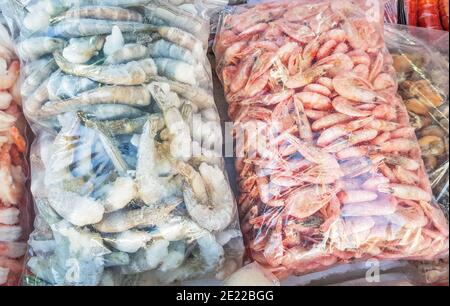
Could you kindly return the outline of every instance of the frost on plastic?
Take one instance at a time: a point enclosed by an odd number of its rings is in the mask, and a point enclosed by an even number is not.
[[[31,154],[32,166],[32,188],[37,210],[35,229],[29,241],[30,250],[25,281],[27,285],[136,285],[167,284],[194,278],[211,277],[223,279],[240,267],[243,248],[234,199],[228,180],[223,170],[221,125],[212,94],[211,72],[206,56],[209,22],[206,14],[208,5],[218,1],[194,1],[91,0],[71,1],[9,1],[3,5],[17,37],[17,49],[24,65],[22,85],[25,112],[37,135]]]
[[[28,166],[26,161],[27,145],[25,137],[26,129],[26,124],[21,111],[21,101],[17,81],[19,77],[20,65],[15,55],[12,41],[9,32],[0,21],[0,285],[14,286],[18,284],[23,267],[23,257],[26,252],[26,241],[30,229],[29,220],[29,199],[25,185],[28,178]]]
[[[421,148],[398,90],[393,60],[386,49],[383,32],[383,7],[378,1],[279,1],[236,8],[224,15],[215,45],[219,76],[223,82],[238,145],[236,149],[240,194],[238,201],[243,232],[251,258],[281,278],[323,270],[340,263],[371,259],[392,259],[431,260],[448,255],[448,223],[442,211],[433,203],[432,190],[421,156]]]

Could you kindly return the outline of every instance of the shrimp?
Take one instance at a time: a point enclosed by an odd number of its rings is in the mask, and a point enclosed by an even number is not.
[[[175,194],[176,185],[175,185],[172,177],[159,177],[160,173],[157,167],[158,155],[155,138],[159,129],[159,118],[151,117],[146,123],[143,129],[143,133],[140,141],[136,174],[136,178],[138,190],[141,199],[148,205],[153,205],[163,199]]]
[[[64,59],[61,53],[55,52],[54,55],[55,60],[58,65],[64,72],[81,77],[85,77],[98,82],[113,85],[140,85],[149,81],[151,77],[157,75],[157,68],[155,62],[149,58],[142,60],[129,62],[125,64],[113,65],[101,65],[99,66],[93,65],[73,64]]]
[[[50,205],[57,213],[76,226],[84,226],[94,224],[100,222],[102,219],[105,211],[104,206],[90,198],[84,197],[72,192],[61,190],[55,190],[51,194],[50,192],[48,200]]]
[[[66,44],[65,40],[46,36],[42,37],[35,37],[29,38],[20,42],[17,47],[18,53],[25,61],[33,61],[45,55],[50,54],[58,50],[61,50]]]
[[[303,104],[305,108],[319,110],[327,110],[331,108],[332,107],[331,100],[327,97],[318,93],[312,92],[302,92],[295,95],[295,97],[299,99]]]
[[[156,29],[156,32],[163,38],[182,47],[187,49],[193,53],[196,58],[203,56],[204,50],[202,42],[193,35],[178,28],[174,27],[161,26]]]
[[[180,174],[185,178],[186,184],[184,188],[184,197],[186,206],[191,217],[204,228],[211,231],[221,231],[228,227],[235,215],[234,198],[231,189],[227,183],[225,177],[220,169],[215,166],[210,166],[204,163],[200,165],[198,172],[188,164],[181,162],[176,162],[175,167]]]
[[[144,59],[150,54],[149,50],[146,46],[139,44],[125,44],[121,49],[114,52],[108,56],[105,60],[104,64],[109,65],[114,65],[126,63],[132,61],[136,61]]]
[[[169,58],[171,59],[185,62],[191,65],[196,65],[197,61],[193,53],[189,50],[176,44],[163,39],[161,39],[156,42],[152,44],[148,47],[148,52],[151,57],[156,58]]]
[[[366,202],[362,202],[344,205],[341,211],[342,217],[365,217],[384,216],[388,216],[396,213],[397,206],[397,202],[393,199],[383,199],[374,201]]]
[[[289,89],[295,89],[303,87],[312,83],[318,78],[324,75],[327,71],[333,67],[333,65],[327,65],[316,65],[304,70],[293,76],[288,78],[283,84]]]
[[[13,61],[10,65],[6,73],[0,73],[0,89],[1,91],[8,90],[12,88],[16,82],[19,76],[20,67],[20,63],[17,61]]]
[[[339,124],[345,123],[351,120],[352,117],[349,116],[344,114],[338,113],[334,113],[336,114],[331,114],[323,117],[315,121],[312,125],[312,130],[314,131],[318,131],[326,129],[336,125]]]
[[[66,18],[49,27],[48,32],[53,36],[67,38],[89,36],[111,34],[113,27],[118,27],[122,32],[137,32],[154,31],[155,27],[152,25],[138,22],[128,21],[119,21],[105,20],[86,18]]]
[[[315,185],[315,186],[304,188],[299,188],[291,193],[285,201],[286,209],[286,214],[293,216],[299,219],[303,219],[313,215],[327,205],[330,201],[337,193],[336,188],[330,185],[322,185],[324,186]]]
[[[149,90],[163,112],[166,125],[169,130],[172,137],[170,145],[170,154],[176,159],[189,160],[192,156],[192,141],[190,127],[184,120],[178,108],[174,106],[175,101],[179,99],[175,93],[170,91],[170,87],[168,84],[155,82],[148,85]]]
[[[198,79],[195,71],[193,66],[184,62],[167,58],[155,58],[154,61],[158,69],[158,74],[166,77],[170,79],[195,86],[197,85]]]
[[[346,190],[339,193],[338,197],[341,203],[345,205],[348,204],[352,204],[364,202],[368,202],[375,201],[378,197],[377,193],[369,191],[363,190]]]
[[[417,148],[418,146],[416,142],[412,140],[408,139],[401,138],[397,138],[388,141],[378,146],[378,149],[382,152],[390,153],[391,152],[409,152],[412,150]]]
[[[365,118],[349,122],[350,123],[339,124],[331,127],[323,131],[319,137],[316,144],[320,147],[324,147],[332,143],[332,142],[353,132],[367,126],[369,122],[373,120],[373,116]]]
[[[86,91],[70,99],[48,102],[42,106],[41,111],[47,116],[51,116],[72,111],[80,110],[83,107],[98,104],[121,104],[140,107],[150,106],[151,101],[151,97],[147,88],[143,85],[137,86],[110,86],[106,85],[89,91]]]
[[[97,55],[100,50],[102,50],[105,41],[104,37],[93,36],[95,37],[79,38],[72,38],[67,46],[63,49],[62,54],[66,60],[72,63],[79,64],[87,63],[91,58]]]
[[[169,201],[165,201],[158,206],[150,207],[144,207],[139,209],[129,210],[121,210],[108,214],[101,220],[93,225],[96,230],[102,233],[111,233],[111,234],[124,232],[139,227],[159,226],[168,222],[171,217],[171,213],[176,207],[180,205],[182,201],[176,198]]]
[[[341,97],[336,97],[332,102],[332,104],[335,110],[340,113],[348,116],[355,117],[367,117],[373,114],[369,111],[364,111],[357,109],[357,107],[353,106],[355,105],[345,98]]]
[[[26,243],[22,242],[0,242],[0,257],[6,257],[8,258],[17,259],[25,255],[27,248],[27,247]]]
[[[333,80],[333,84],[334,88],[339,95],[347,99],[354,101],[366,103],[374,103],[380,99],[374,91],[370,89],[367,89],[368,85],[366,81],[357,76],[353,74],[349,73],[350,74],[343,74],[336,76]]]
[[[90,18],[107,20],[124,21],[131,21],[141,23],[143,22],[143,16],[140,14],[134,11],[118,7],[110,6],[84,6],[77,8],[71,9],[58,16],[57,19],[60,20],[67,18]]]
[[[417,201],[421,201],[430,202],[432,199],[432,195],[421,188],[410,185],[398,184],[387,184],[378,186],[378,192],[384,193],[391,194],[401,199]]]
[[[0,150],[0,179],[2,183],[0,190],[0,198],[4,204],[9,205],[18,205],[23,191],[19,183],[15,180],[15,176],[13,174],[13,167],[9,151],[11,146],[7,144],[2,144]]]

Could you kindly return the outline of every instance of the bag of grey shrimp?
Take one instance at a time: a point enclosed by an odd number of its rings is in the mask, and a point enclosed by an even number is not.
[[[15,38],[18,53],[22,62],[21,91],[25,113],[36,135],[31,151],[31,187],[36,209],[35,229],[30,238],[24,285],[73,285],[84,286],[107,285],[163,285],[183,282],[192,279],[223,279],[242,265],[243,245],[233,193],[223,166],[221,124],[212,93],[211,69],[206,56],[209,22],[208,17],[179,6],[193,1],[129,0],[61,0],[23,1],[2,1],[1,5]],[[203,7],[197,0],[194,7]]]
[[[32,214],[30,197],[26,186],[29,176],[29,168],[26,156],[28,151],[27,125],[21,110],[21,101],[18,84],[20,64],[14,52],[14,47],[9,32],[3,23],[0,10],[0,286],[15,286],[19,284],[23,268],[24,255],[26,254],[26,243],[31,227],[31,218]]]
[[[346,263],[379,263],[386,260],[432,260],[445,257],[448,253],[448,221],[432,197],[432,190],[421,156],[421,150],[410,122],[407,110],[400,96],[392,57],[386,49],[383,24],[384,1],[343,0],[339,1],[292,0],[288,1],[265,1],[261,4],[233,7],[223,14],[214,47],[217,63],[217,73],[223,84],[236,139],[236,166],[239,190],[238,207],[249,258],[282,279],[318,272]]]

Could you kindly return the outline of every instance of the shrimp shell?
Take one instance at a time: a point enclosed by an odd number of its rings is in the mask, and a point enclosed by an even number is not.
[[[50,37],[44,36],[46,37],[35,37],[29,38],[20,42],[17,47],[18,52],[21,58],[26,61],[30,61],[35,60],[47,54],[50,54],[57,50],[62,49],[66,44],[65,40],[57,38]]]
[[[142,60],[129,62],[125,64],[113,65],[86,65],[74,64],[67,61],[59,52],[55,52],[54,56],[57,64],[64,72],[81,77],[85,77],[101,83],[113,85],[140,85],[149,81],[150,77],[157,74],[157,68],[154,61],[149,58]]]

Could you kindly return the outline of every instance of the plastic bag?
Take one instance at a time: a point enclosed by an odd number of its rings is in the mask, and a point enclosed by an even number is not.
[[[4,25],[0,22],[0,285],[18,285],[23,268],[23,257],[26,252],[26,242],[30,228],[29,220],[30,212],[29,198],[26,189],[26,182],[28,178],[28,167],[26,156],[28,150],[26,138],[26,123],[21,112],[21,104],[19,88],[16,84],[19,77],[20,65],[15,55],[11,39],[7,30]]]
[[[434,33],[429,30],[389,25],[386,29],[386,43],[394,59],[394,66],[398,74],[398,79],[401,95],[404,100],[410,115],[411,123],[416,129],[416,133],[422,148],[422,153],[436,199],[448,216],[449,204],[448,186],[449,182],[449,161],[448,140],[449,136],[448,125],[449,96],[448,57],[448,32],[438,32]],[[440,35],[447,38],[438,39]],[[438,43],[435,47],[432,42]],[[426,38],[424,42],[421,37]]]
[[[238,7],[224,15],[215,46],[218,73],[224,85],[230,115],[235,125],[238,182],[240,190],[238,202],[241,218],[241,225],[250,257],[282,278],[326,269],[338,263],[369,259],[435,259],[448,254],[448,223],[442,212],[432,201],[431,189],[420,154],[420,149],[403,102],[398,95],[392,58],[385,48],[382,25],[382,7],[378,2],[350,1],[280,1],[253,6]]]
[[[234,197],[223,169],[221,125],[212,94],[211,71],[206,56],[209,21],[199,10],[197,15],[163,1],[134,0],[35,1],[3,2],[2,7],[17,38],[18,50],[24,65],[22,84],[22,93],[27,117],[37,135],[31,151],[32,169],[32,190],[37,210],[34,231],[29,241],[28,273],[24,277],[26,285],[140,285],[167,284],[188,279],[216,277],[222,280],[241,266],[243,246]],[[202,8],[201,3],[196,1],[195,8]]]
[[[449,107],[449,81],[448,74],[449,64],[448,57],[449,53],[448,46],[449,36],[447,32],[429,30],[399,26],[386,26],[386,43],[394,58],[394,66],[398,73],[398,79],[400,87],[400,92],[410,113],[411,123],[416,129],[416,133],[420,143],[423,148],[422,153],[436,200],[448,218],[449,214],[449,151],[448,147],[449,137],[449,119],[448,115]],[[424,282],[431,284],[439,284],[448,283],[448,257],[444,262],[440,261],[433,263],[422,263],[418,266],[424,275]]]
[[[398,7],[399,5],[398,0],[387,0],[385,6],[384,19],[386,23],[388,23],[397,24],[399,20],[398,21],[399,16]]]

